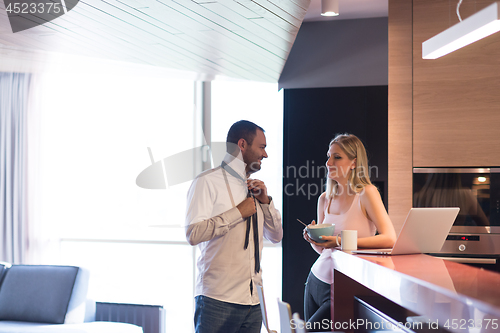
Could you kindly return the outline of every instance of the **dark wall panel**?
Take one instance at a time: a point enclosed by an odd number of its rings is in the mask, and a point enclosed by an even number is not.
[[[303,22],[301,26],[282,72],[279,81],[279,87],[284,89],[307,88],[365,86],[386,86],[388,82],[388,17],[383,17],[362,19]]]
[[[386,194],[387,178],[387,99],[388,93],[387,86],[370,86],[368,87],[353,87],[298,89],[284,89],[284,144],[283,219],[284,223],[283,254],[283,299],[291,304],[292,312],[299,312],[303,319],[303,300],[304,284],[310,269],[318,255],[302,237],[303,226],[296,220],[297,218],[307,223],[316,218],[317,199],[324,189],[326,154],[330,140],[338,133],[353,133],[365,143],[372,172],[372,179],[382,192]]]

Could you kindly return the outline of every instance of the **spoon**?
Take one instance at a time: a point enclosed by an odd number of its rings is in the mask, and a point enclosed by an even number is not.
[[[308,227],[308,225],[307,225],[303,222],[301,220],[297,219],[297,221],[298,221],[305,226]]]

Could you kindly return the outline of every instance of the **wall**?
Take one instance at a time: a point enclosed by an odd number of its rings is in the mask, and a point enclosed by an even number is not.
[[[388,47],[387,30],[387,18],[371,18],[365,19],[332,21],[320,22],[304,22],[300,29],[279,80],[279,88],[306,88],[386,85],[388,80],[388,64],[387,51]]]
[[[500,114],[499,110],[500,96],[497,92],[500,81],[500,32],[438,59],[424,61],[421,56],[423,42],[458,22],[455,5],[446,0],[430,0],[408,1],[389,0],[389,213],[398,230],[411,205],[412,181],[412,167],[475,166],[500,166]],[[487,0],[463,2],[460,12],[463,19],[492,3]]]
[[[372,168],[372,180],[384,192],[387,181],[387,86],[373,86],[369,87],[348,87],[305,89],[286,89],[284,95],[284,113],[283,190],[283,227],[284,231],[283,244],[283,300],[289,302],[293,311],[300,313],[302,318],[304,284],[310,269],[318,255],[303,238],[302,233],[303,227],[296,219],[309,223],[317,218],[317,199],[324,189],[325,172],[321,167],[325,165],[329,141],[338,133],[348,132],[356,134],[365,144],[368,153],[370,165],[378,169]]]
[[[500,138],[499,134],[500,122],[500,95],[498,91],[500,84],[500,33],[495,34],[445,56],[434,60],[422,60],[422,42],[443,31],[458,21],[455,11],[456,5],[449,6],[448,0],[413,1],[413,107],[413,150],[414,166],[500,166]],[[492,0],[478,0],[476,1],[464,1],[459,9],[463,20],[493,2]]]
[[[412,167],[413,163],[412,126],[413,89],[412,82],[412,5],[411,1],[399,1],[395,0],[389,2],[389,52],[388,128],[388,213],[398,233],[412,204]]]
[[[372,173],[372,178],[380,188],[383,196],[387,193],[387,106],[388,54],[387,18],[366,19],[303,23],[297,37],[279,81],[280,88],[285,88],[284,112],[283,229],[283,299],[291,304],[292,312],[299,312],[303,318],[303,300],[304,284],[310,269],[318,255],[302,237],[303,227],[296,219],[308,222],[316,218],[317,199],[323,190],[324,177],[320,167],[324,166],[329,142],[337,133],[349,132],[357,135],[364,141],[369,155],[370,165],[378,167],[378,176]]]

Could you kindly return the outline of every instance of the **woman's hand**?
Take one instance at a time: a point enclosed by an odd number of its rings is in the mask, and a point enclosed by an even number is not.
[[[313,240],[311,240],[311,243],[324,248],[333,248],[337,247],[336,238],[336,236],[321,236],[321,239],[325,241],[321,243],[318,243]]]
[[[303,238],[308,242],[314,245],[324,248],[332,248],[337,246],[336,244],[336,240],[335,236],[322,236],[322,240],[326,240],[325,242],[319,243],[310,238],[308,233],[307,232],[307,228],[303,228]],[[316,221],[315,223],[314,219],[311,223],[311,225],[316,225]]]
[[[303,238],[310,243],[315,244],[316,244],[316,242],[310,238],[308,232],[307,233],[307,228],[306,226],[303,230]],[[315,219],[314,221],[313,219],[310,225],[316,225]]]

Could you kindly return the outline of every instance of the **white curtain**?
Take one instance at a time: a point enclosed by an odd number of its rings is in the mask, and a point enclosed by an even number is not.
[[[31,74],[15,73],[0,73],[0,243],[0,261],[15,263],[23,263],[25,258],[28,234],[27,229],[27,151],[27,128],[28,98],[31,79]]]

